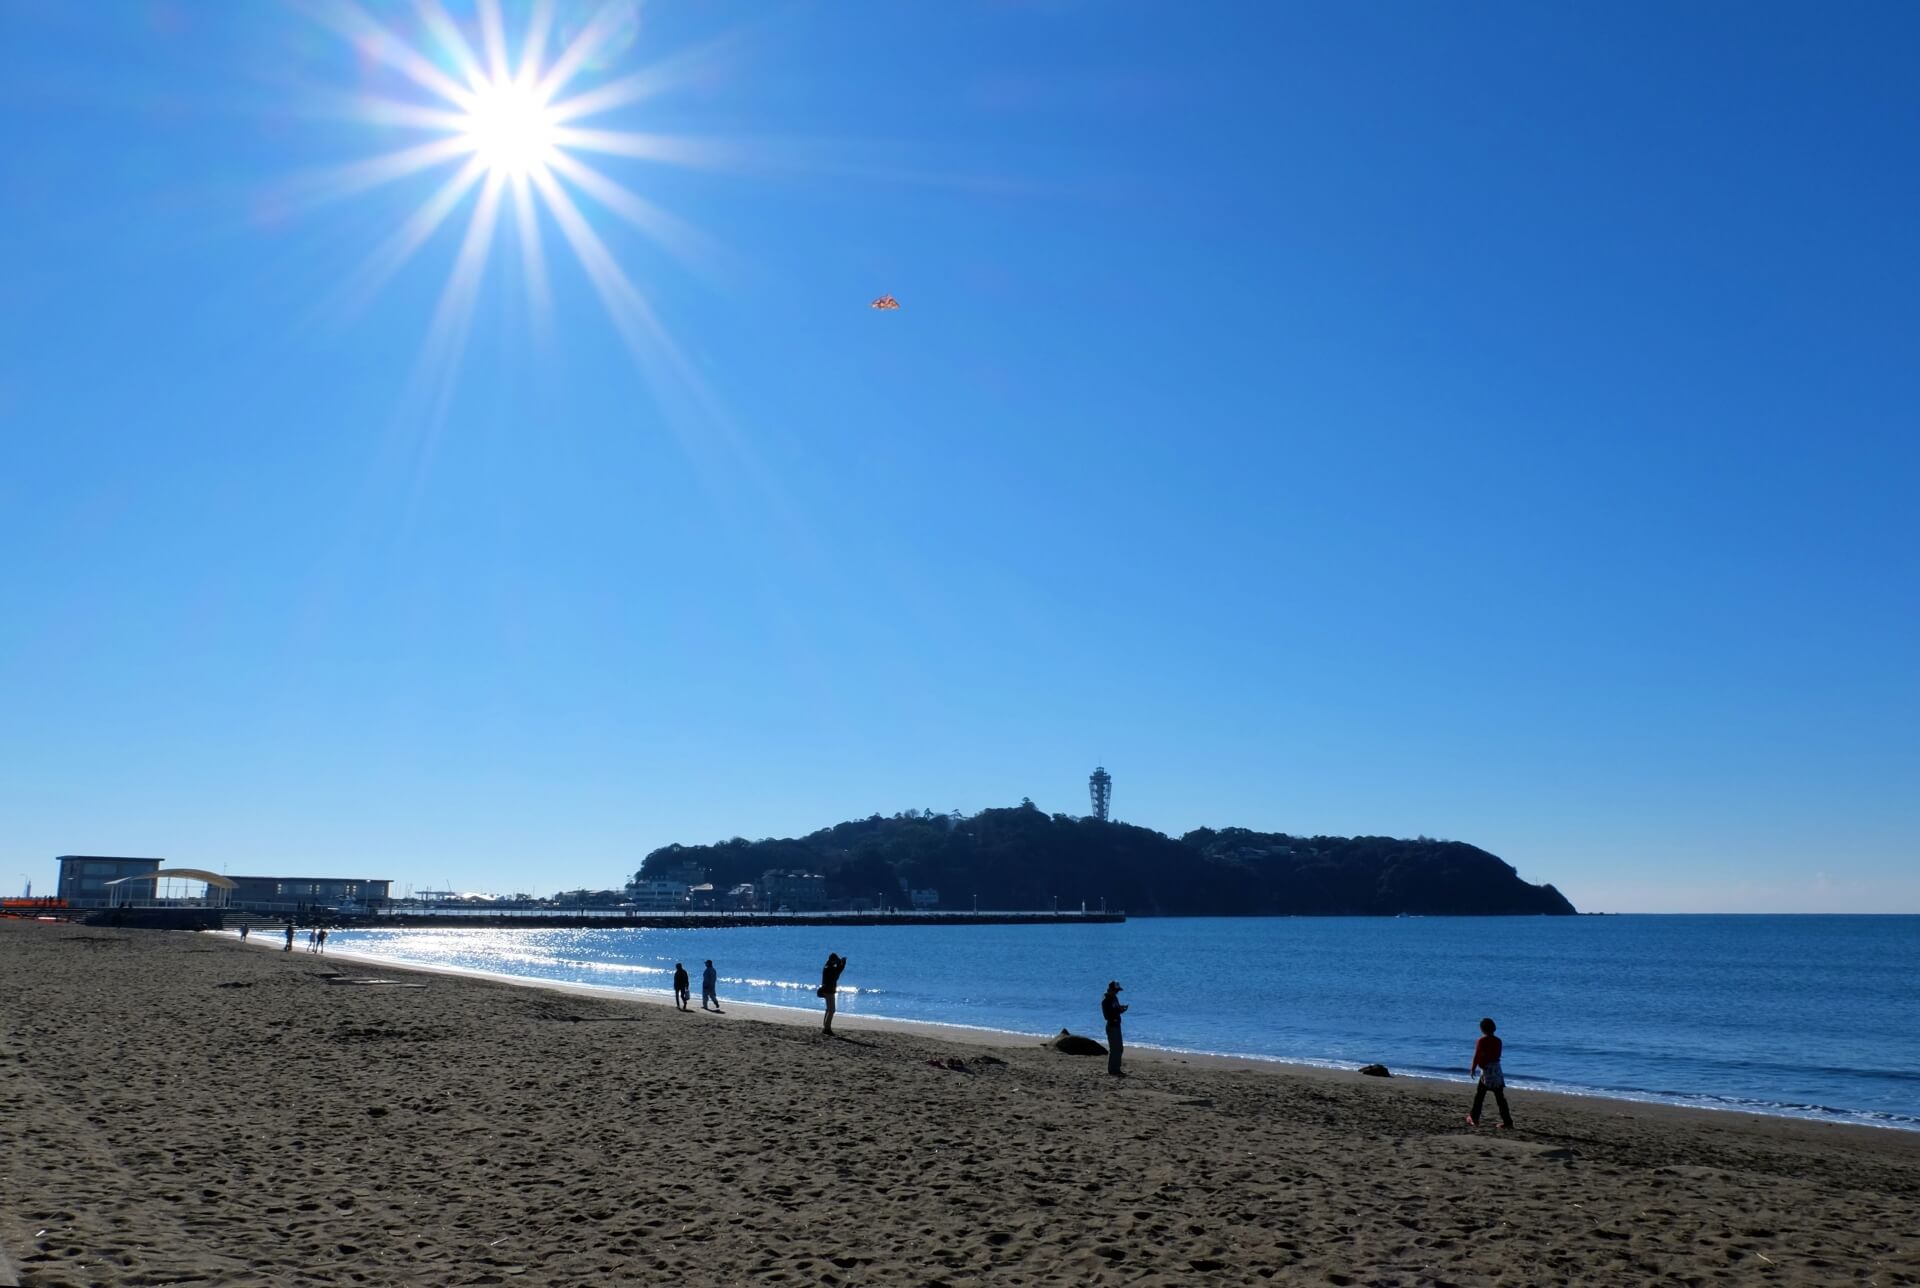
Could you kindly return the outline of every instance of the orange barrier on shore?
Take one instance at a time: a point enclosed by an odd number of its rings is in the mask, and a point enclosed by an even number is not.
[[[0,898],[0,917],[37,917],[51,914],[66,915],[70,910],[66,900],[54,897],[38,898],[20,897]]]

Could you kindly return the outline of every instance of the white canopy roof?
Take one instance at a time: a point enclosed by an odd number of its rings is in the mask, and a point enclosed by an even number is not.
[[[235,882],[222,875],[203,870],[187,868],[163,868],[151,872],[124,877],[103,883],[108,886],[117,886],[128,882],[153,881],[163,878],[176,878],[202,881],[210,886],[230,890],[236,888]]]

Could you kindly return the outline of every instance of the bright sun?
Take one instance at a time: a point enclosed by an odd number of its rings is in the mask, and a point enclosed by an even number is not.
[[[508,79],[481,83],[475,87],[464,121],[463,136],[481,163],[493,174],[509,177],[522,177],[544,171],[554,158],[557,128],[549,105],[536,87]]]
[[[588,161],[595,154],[665,164],[703,164],[708,154],[699,142],[666,135],[582,124],[671,89],[704,65],[699,59],[658,64],[583,88],[570,88],[629,33],[639,0],[567,0],[567,8],[593,11],[586,25],[555,46],[559,0],[510,1],[527,18],[519,33],[509,33],[504,0],[418,0],[379,7],[410,11],[418,33],[409,39],[369,12],[372,0],[302,0],[301,6],[350,42],[358,54],[400,74],[422,93],[355,95],[354,111],[383,127],[416,130],[428,137],[321,175],[315,192],[328,196],[360,192],[451,164],[452,172],[394,227],[342,289],[362,305],[464,205],[466,226],[422,348],[417,377],[443,408],[459,363],[500,226],[513,226],[530,313],[543,326],[552,309],[544,231],[557,232],[579,263],[622,337],[649,371],[674,373],[686,367],[641,286],[629,276],[595,226],[591,210],[628,224],[672,254],[699,245],[694,230]],[[472,13],[472,24],[458,23],[448,8]]]

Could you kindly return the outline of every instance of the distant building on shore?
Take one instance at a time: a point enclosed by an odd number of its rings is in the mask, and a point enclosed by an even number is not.
[[[233,884],[226,892],[225,906],[232,910],[268,913],[289,913],[317,907],[357,912],[385,905],[390,899],[390,881],[381,879],[309,877],[240,876],[228,878]],[[59,855],[59,895],[74,907],[104,907],[133,898],[154,899],[156,891],[130,895],[124,886],[110,888],[110,883],[159,873],[163,860],[156,858]]]
[[[682,859],[655,862],[645,874],[635,873],[634,883],[647,879],[675,882],[691,887],[706,883],[709,879],[706,868],[696,859]],[[674,846],[668,848],[677,850],[685,847]]]
[[[685,909],[689,903],[691,888],[687,883],[673,880],[637,879],[625,885],[625,895],[634,908],[645,911],[677,911]]]
[[[156,858],[71,855],[59,856],[58,896],[74,907],[107,907],[112,896],[107,883],[129,877],[144,876],[158,871],[164,860]]]
[[[234,876],[234,888],[229,897],[229,906],[238,909],[271,913],[314,907],[321,907],[353,912],[385,906],[390,900],[390,879],[258,876]]]
[[[761,904],[768,911],[788,910],[794,912],[825,911],[828,905],[825,875],[798,870],[771,870],[763,873],[759,888]]]

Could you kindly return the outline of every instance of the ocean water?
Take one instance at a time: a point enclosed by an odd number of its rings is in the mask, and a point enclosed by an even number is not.
[[[1064,1028],[1099,1035],[1099,999],[1109,977],[1123,982],[1129,1044],[1349,1067],[1378,1060],[1399,1073],[1465,1079],[1480,1017],[1497,1018],[1509,1085],[1920,1130],[1920,916],[1623,916],[1550,918],[1134,919],[1122,925],[755,927],[714,930],[373,930],[336,932],[329,944],[398,961],[667,993],[674,961],[685,961],[697,989],[703,959],[717,962],[721,999],[814,1009],[819,967],[830,949],[850,959],[842,984],[842,1011],[1045,1036]]]

